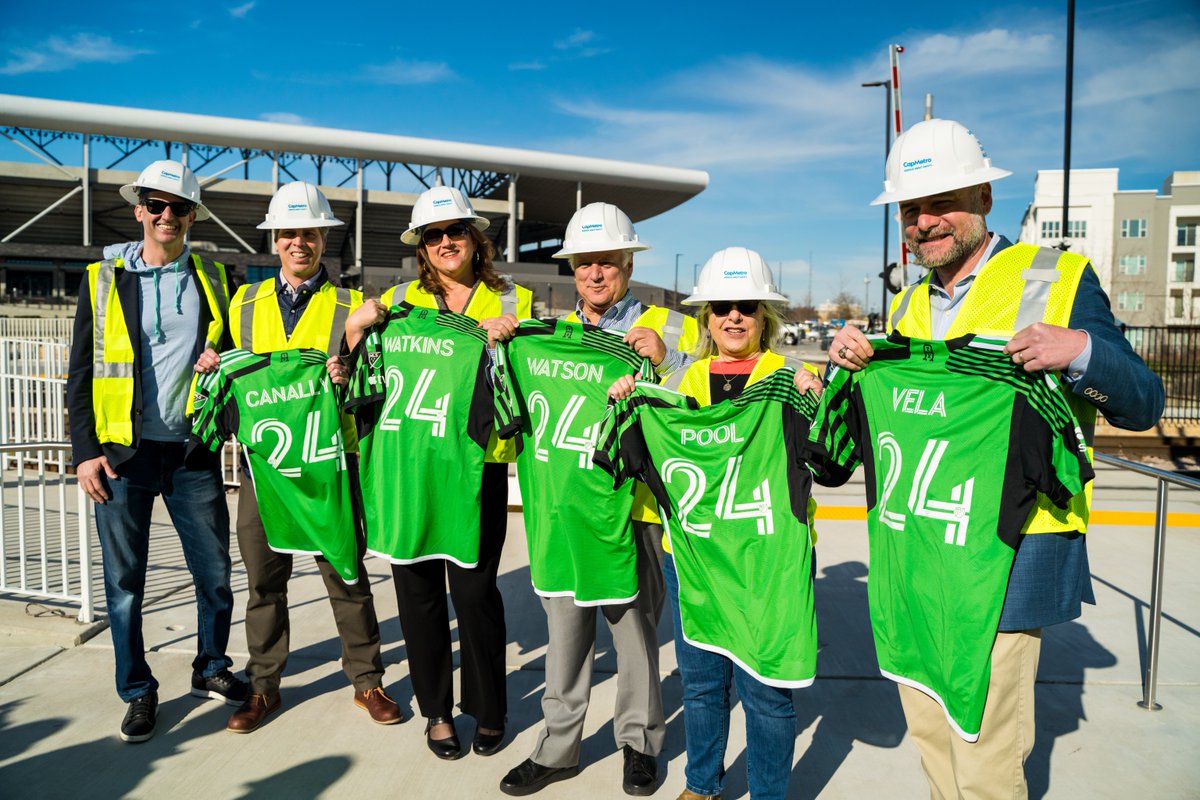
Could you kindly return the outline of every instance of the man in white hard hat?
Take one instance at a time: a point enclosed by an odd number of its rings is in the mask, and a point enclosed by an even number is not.
[[[1028,371],[1047,370],[1058,374],[1090,446],[1097,409],[1115,427],[1146,430],[1158,420],[1165,400],[1161,380],[1137,357],[1119,330],[1093,267],[1084,255],[1016,243],[988,231],[985,218],[992,208],[991,182],[1012,174],[992,166],[974,135],[958,122],[936,119],[918,123],[898,138],[888,157],[884,190],[873,204],[898,203],[907,244],[917,263],[929,269],[928,275],[893,299],[888,328],[908,337],[944,339],[975,333],[1011,337],[1004,351]],[[971,743],[955,733],[939,705],[928,695],[903,684],[899,689],[910,732],[935,797],[1026,797],[1023,765],[1033,746],[1035,683],[1042,627],[1078,618],[1082,602],[1094,603],[1085,543],[1091,485],[1074,498],[1066,515],[1041,496],[1018,542],[992,652],[990,682],[978,741]],[[835,336],[829,350],[830,362],[848,369],[862,369],[875,351],[862,333],[849,325]]]
[[[613,204],[595,202],[578,210],[569,221],[563,246],[553,257],[569,259],[581,300],[567,320],[587,323],[622,334],[629,346],[651,361],[660,375],[666,376],[688,364],[699,335],[695,320],[674,310],[642,304],[629,290],[634,253],[651,247],[639,239],[628,216]],[[664,599],[662,525],[647,487],[639,483],[632,513],[637,554],[638,596],[626,614],[617,606],[607,606],[604,616],[625,665],[618,673],[617,703],[613,723],[616,742],[623,752],[623,790],[630,795],[650,795],[657,789],[657,761],[665,731],[658,672],[657,627]],[[543,597],[549,632],[546,687],[542,703],[545,724],[531,757],[508,773],[499,788],[509,795],[527,795],[577,771],[581,738],[591,687],[579,666],[594,655],[596,607],[576,605],[572,597]]]
[[[329,227],[341,225],[325,197],[314,184],[298,181],[281,186],[272,199],[265,221],[257,228],[270,231],[282,266],[276,278],[239,287],[230,304],[230,324],[233,346],[260,353],[304,347],[323,350],[330,356],[326,366],[335,382],[346,383],[348,372],[338,357],[348,314],[363,302],[361,292],[334,286],[322,262]],[[256,731],[281,704],[280,681],[289,653],[289,623],[287,589],[294,559],[290,552],[272,550],[262,517],[289,511],[276,508],[259,508],[252,478],[244,471],[237,521],[238,544],[247,572],[246,636],[249,655],[246,672],[251,684],[249,694],[227,722],[227,731],[244,734]],[[345,583],[329,561],[319,556],[315,560],[326,588],[341,641],[343,670],[354,686],[354,702],[380,725],[403,722],[402,711],[384,690],[379,628],[368,576],[362,562],[363,543],[360,531],[329,531],[329,535],[357,538],[359,549],[357,583]],[[347,417],[343,428],[348,450],[357,448],[352,424]],[[217,364],[206,355],[201,363],[207,367]],[[348,457],[348,467],[354,471],[357,461]],[[313,520],[312,525],[320,527],[324,520]]]
[[[153,499],[161,494],[176,528],[195,588],[198,620],[191,693],[237,705],[245,698],[246,684],[232,676],[227,651],[233,601],[230,585],[229,519],[218,461],[211,457],[198,464],[184,464],[194,366],[202,351],[220,349],[227,340],[228,284],[225,267],[188,251],[187,235],[193,222],[208,218],[194,174],[179,161],[155,161],[119,193],[133,206],[143,239],[104,248],[104,260],[89,265],[80,291],[71,350],[67,391],[74,464],[81,487],[93,501],[103,560],[106,602],[114,648],[117,693],[128,705],[119,733],[124,742],[142,742],[154,735],[158,684],[146,659],[141,627]]]

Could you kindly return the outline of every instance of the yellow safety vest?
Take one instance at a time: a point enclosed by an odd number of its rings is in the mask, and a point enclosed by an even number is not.
[[[994,255],[981,267],[945,337],[953,338],[970,333],[1007,337],[1038,321],[1064,327],[1068,326],[1079,283],[1090,263],[1084,255],[1028,244],[1015,244]],[[1025,523],[1022,532],[1031,533],[1074,531],[1086,532],[1093,486],[1090,481],[1083,491],[1072,498],[1067,509],[1060,509],[1039,493],[1036,506]],[[892,300],[888,327],[913,338],[931,338],[929,274]],[[1088,444],[1088,456],[1091,461],[1096,408],[1067,389],[1066,397]]]
[[[511,313],[519,319],[529,319],[532,315],[532,292],[526,288],[513,283],[508,276],[504,276],[507,285],[503,291],[492,290],[481,282],[477,282],[462,313],[478,320]],[[396,302],[395,297],[398,292],[405,302],[417,307],[439,308],[438,297],[426,291],[417,280],[388,288],[383,294],[380,301],[387,307]]]
[[[695,319],[678,311],[663,307],[649,306],[634,322],[632,327],[646,327],[655,330],[662,339],[667,349],[688,352],[695,350],[699,337],[699,329]],[[632,519],[643,522],[661,524],[661,518],[657,511],[657,503],[647,485],[639,481],[635,485],[635,494],[631,514]],[[572,311],[565,319],[570,322],[581,322],[577,311]]]
[[[315,348],[333,356],[339,353],[348,315],[364,301],[360,291],[338,287],[327,281],[311,296],[291,335],[286,335],[277,296],[277,282],[275,278],[257,283],[244,285],[237,290],[230,305],[230,326],[233,345],[259,354],[294,348]],[[357,434],[352,416],[343,413],[342,424],[344,441],[347,452],[357,452]]]
[[[118,269],[124,269],[124,259],[114,258],[90,264],[86,269],[93,317],[93,371],[92,398],[96,432],[99,442],[131,446],[133,442],[134,346],[115,284]],[[227,273],[223,264],[206,260],[192,253],[193,273],[197,278],[209,305],[212,318],[206,332],[206,347],[219,348],[224,335],[229,298]],[[193,391],[189,391],[186,409],[188,416],[193,412]]]
[[[477,282],[462,313],[477,320],[499,316],[510,312],[520,319],[530,319],[532,312],[532,292],[527,288],[514,284],[508,276],[504,276],[507,288],[499,292],[491,289],[481,282]],[[426,291],[417,280],[389,288],[383,294],[380,301],[386,306],[391,306],[397,293],[401,294],[405,302],[418,307],[439,308],[438,297]],[[511,463],[517,460],[516,438],[500,439],[493,429],[485,455],[485,463]]]
[[[667,349],[688,353],[694,350],[699,340],[699,328],[694,318],[672,309],[654,306],[649,306],[634,322],[633,327],[646,327],[655,330],[663,341]],[[564,318],[570,322],[582,322],[577,311],[573,311]]]

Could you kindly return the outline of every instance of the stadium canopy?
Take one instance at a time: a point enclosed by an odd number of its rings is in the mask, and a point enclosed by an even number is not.
[[[26,152],[23,161],[0,161],[0,256],[64,253],[70,257],[91,258],[98,244],[138,237],[141,233],[115,189],[133,180],[144,165],[157,158],[183,159],[197,173],[214,220],[199,224],[192,233],[197,247],[231,255],[227,260],[244,263],[271,250],[266,233],[255,230],[277,185],[299,178],[320,184],[345,227],[333,229],[327,253],[340,259],[342,272],[352,275],[367,266],[393,267],[413,252],[399,241],[417,194],[438,182],[460,187],[493,223],[487,233],[507,261],[544,262],[557,247],[568,219],[579,204],[601,200],[619,205],[637,222],[678,206],[707,188],[708,174],[698,170],[525,149],[427,139],[400,135],[0,94],[0,133]]]

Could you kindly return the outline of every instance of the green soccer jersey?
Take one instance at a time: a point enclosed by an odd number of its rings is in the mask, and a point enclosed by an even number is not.
[[[431,559],[446,559],[469,569],[477,565],[480,535],[480,494],[485,451],[493,425],[493,399],[488,377],[487,333],[473,319],[456,313],[400,305],[393,306],[383,324],[370,328],[356,350],[347,406],[358,422],[361,485],[368,552],[396,563],[409,564]]]
[[[222,352],[219,370],[200,377],[195,394],[196,413],[192,431],[193,445],[216,451],[231,434],[244,447],[268,544],[278,552],[323,555],[346,583],[358,582],[358,558],[354,517],[341,423],[340,398],[326,371],[327,353],[313,349],[296,349],[257,354],[239,348]]]
[[[809,458],[815,469],[844,480],[860,461],[865,466],[870,545],[869,604],[878,661],[883,675],[926,692],[942,705],[953,728],[966,741],[977,740],[990,676],[990,659],[1019,532],[1039,490],[1062,507],[1093,476],[1081,433],[1056,382],[1044,373],[1027,373],[1002,352],[1004,342],[969,336],[951,340],[925,341],[894,336],[871,341],[876,352],[862,372],[832,369],[811,434]]]
[[[641,382],[630,397],[617,403],[605,420],[595,462],[613,474],[618,486],[636,476],[647,483],[658,500],[678,575],[682,635],[691,645],[727,656],[762,683],[783,688],[810,686],[815,676],[817,641],[813,599],[812,552],[807,522],[811,475],[802,459],[803,443],[818,403],[814,394],[801,395],[793,385],[794,370],[787,367],[748,387],[741,395],[718,404],[697,408],[692,398]]]
[[[624,604],[637,596],[636,554],[630,517],[633,498],[633,483],[615,492],[608,476],[592,464],[597,432],[606,407],[608,388],[618,376],[639,372],[647,381],[654,378],[653,368],[617,336],[592,326],[560,321],[523,320],[514,337],[497,348],[496,381],[496,411],[500,437],[519,436],[517,462],[533,587],[541,596],[571,596],[578,605]]]

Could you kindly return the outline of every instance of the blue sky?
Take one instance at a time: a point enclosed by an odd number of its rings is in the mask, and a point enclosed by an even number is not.
[[[254,2],[160,6],[63,2],[52,5],[5,3],[0,41],[0,92],[255,119],[265,119],[566,152],[702,169],[710,172],[710,187],[695,200],[638,226],[654,249],[637,257],[636,277],[670,287],[679,256],[681,288],[691,285],[692,268],[717,249],[736,244],[758,249],[781,272],[785,291],[802,301],[811,281],[817,303],[844,289],[861,298],[864,276],[876,277],[881,259],[882,211],[867,204],[882,187],[884,90],[859,88],[862,82],[887,78],[886,45],[900,42],[905,125],[920,120],[925,93],[933,93],[935,114],[968,123],[998,165],[1016,173],[995,185],[997,203],[989,226],[1015,237],[1038,168],[1061,168],[1066,4],[962,3],[931,7],[875,2],[828,4],[689,3],[664,8],[652,3],[523,3],[489,7],[378,3]],[[1171,170],[1200,169],[1200,10],[1195,0],[1114,2],[1077,2],[1073,167],[1119,167],[1121,189],[1158,189]],[[4,143],[0,158],[20,159],[21,152]]]

